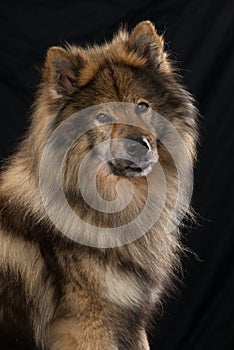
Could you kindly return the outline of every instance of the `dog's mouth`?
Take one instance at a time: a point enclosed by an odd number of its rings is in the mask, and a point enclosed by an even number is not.
[[[147,161],[136,163],[132,161],[128,160],[120,159],[115,159],[110,161],[109,160],[108,164],[111,170],[111,172],[115,175],[129,177],[136,177],[145,176],[149,174],[152,169],[153,165],[156,162],[152,161]]]

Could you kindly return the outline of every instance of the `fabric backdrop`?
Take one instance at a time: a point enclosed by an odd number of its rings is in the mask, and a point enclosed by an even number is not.
[[[154,22],[160,33],[165,32],[166,46],[181,69],[185,83],[192,94],[196,97],[201,115],[200,122],[201,141],[199,148],[199,159],[195,171],[195,186],[193,204],[200,217],[197,224],[189,231],[184,232],[184,241],[193,252],[184,261],[184,274],[179,294],[168,300],[164,307],[156,328],[151,335],[151,349],[164,350],[234,350],[234,259],[233,255],[234,231],[234,214],[232,210],[234,173],[233,161],[234,157],[233,86],[234,77],[231,67],[234,57],[232,42],[234,29],[233,2],[226,0],[221,1],[203,0],[173,0],[157,1],[145,0],[57,1],[12,1],[1,1],[0,34],[1,52],[0,57],[0,91],[1,107],[0,130],[0,155],[1,159],[9,155],[27,127],[27,116],[37,84],[40,78],[38,67],[41,67],[47,48],[52,45],[58,45],[66,41],[82,45],[87,42],[100,42],[105,39],[109,39],[120,23],[127,23],[131,29],[140,20],[149,19]],[[1,335],[0,349],[27,349],[21,344],[17,344],[17,340],[8,339]]]

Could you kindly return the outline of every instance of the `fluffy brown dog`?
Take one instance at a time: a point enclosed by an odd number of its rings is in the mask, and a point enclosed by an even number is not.
[[[189,162],[194,162],[197,133],[196,124],[196,113],[191,96],[183,87],[165,52],[163,38],[157,34],[151,22],[147,21],[139,24],[129,33],[122,28],[109,44],[84,48],[69,45],[65,48],[53,47],[49,49],[43,71],[43,78],[34,107],[30,129],[15,155],[11,158],[1,174],[0,193],[0,242],[1,246],[0,263],[0,315],[2,327],[32,343],[38,349],[63,350],[144,350],[149,349],[146,330],[153,312],[170,286],[173,275],[179,265],[179,256],[182,249],[178,229],[174,228],[172,233],[166,233],[166,226],[173,212],[174,219],[188,211],[181,194],[180,205],[176,205],[178,193],[178,173],[176,163],[165,145],[170,144],[175,152],[180,153],[178,143],[174,141],[171,132],[154,115],[154,111],[160,113],[178,132],[187,152],[188,160],[183,157],[178,157],[184,172],[189,168]],[[72,134],[74,125],[66,130],[52,148],[50,161],[41,174],[41,161],[45,146],[54,131],[76,113],[94,105],[91,113],[85,113],[83,124],[88,127],[70,147],[62,166],[62,180],[65,196],[70,206],[84,224],[80,226],[71,221],[64,207],[59,204],[58,194],[49,179],[53,172],[55,183],[57,178],[56,168],[62,148]],[[166,184],[166,198],[158,219],[145,233],[139,222],[132,232],[125,232],[126,245],[122,239],[117,245],[111,229],[115,227],[120,227],[136,219],[145,206],[149,194],[147,178],[157,179],[157,166],[160,162]],[[134,193],[130,204],[116,212],[100,211],[87,204],[82,195],[77,176],[82,160],[88,152],[90,156],[83,178],[86,197],[92,201],[93,192],[90,186],[94,169],[98,169],[96,174],[97,190],[108,205],[117,197],[116,188],[119,180],[130,181]],[[161,196],[160,181],[155,181],[151,190],[153,204],[149,212],[149,220],[154,214]],[[85,224],[95,226],[97,231],[96,241],[82,246],[77,235],[90,236]],[[47,183],[48,174],[47,199],[43,202],[40,186]],[[101,233],[101,227],[108,230],[110,238],[107,245]],[[57,215],[58,225],[51,220],[51,213]],[[95,146],[104,142],[106,147],[94,150]],[[137,233],[137,240],[131,238]]]

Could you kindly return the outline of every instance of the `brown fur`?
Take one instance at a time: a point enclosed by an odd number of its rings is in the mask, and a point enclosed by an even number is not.
[[[89,106],[107,102],[124,102],[137,103],[138,99],[150,101],[151,108],[166,116],[177,129],[185,143],[190,159],[194,161],[197,135],[196,126],[196,111],[191,97],[182,86],[164,50],[163,38],[157,34],[152,24],[147,21],[136,26],[130,34],[122,28],[111,42],[103,45],[84,48],[69,45],[65,49],[54,47],[49,49],[46,60],[29,131],[17,152],[9,161],[1,175],[0,190],[0,242],[1,246],[0,267],[0,317],[11,332],[15,329],[32,342],[37,349],[101,350],[149,350],[146,334],[147,326],[164,293],[171,285],[171,280],[179,265],[179,256],[182,249],[178,230],[172,234],[165,234],[165,224],[176,200],[176,170],[168,153],[162,145],[158,145],[159,158],[165,173],[168,188],[166,205],[159,220],[151,230],[134,242],[121,247],[101,249],[82,246],[62,236],[49,220],[42,205],[39,189],[38,171],[42,152],[50,134],[59,124],[73,113]],[[63,174],[64,189],[71,206],[86,221],[107,227],[126,223],[141,211],[146,199],[147,188],[144,176],[130,180],[135,189],[135,196],[130,206],[121,212],[111,215],[100,213],[86,206],[75,186],[77,169],[82,158],[91,147],[107,138],[124,137],[131,131],[119,124],[108,131],[97,128],[81,137],[70,149]],[[105,166],[98,174],[98,188],[104,199],[113,200],[116,195],[114,188],[120,177],[113,175]],[[10,288],[17,284],[18,297],[11,296]],[[18,328],[19,315],[25,326]],[[141,120],[140,126],[144,129],[145,121]],[[152,147],[157,147],[155,142],[152,138]],[[156,134],[160,128],[155,126]]]

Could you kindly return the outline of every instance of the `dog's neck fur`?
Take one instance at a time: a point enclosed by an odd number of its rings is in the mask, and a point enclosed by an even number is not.
[[[47,241],[51,239],[51,244],[56,241],[56,236],[59,237],[60,245],[63,241],[65,246],[69,240],[61,235],[53,226],[47,217],[40,198],[40,192],[37,186],[37,182],[30,171],[28,166],[30,161],[22,150],[11,160],[12,164],[1,174],[0,190],[1,212],[1,225],[13,235],[19,235],[28,240],[42,240],[46,237]],[[128,261],[136,261],[141,268],[147,269],[153,273],[160,270],[164,273],[169,270],[172,272],[173,266],[176,267],[177,253],[180,249],[180,245],[177,234],[165,234],[163,227],[164,222],[162,219],[153,229],[136,241],[125,246],[112,249],[105,249],[111,255],[121,256]],[[79,247],[77,243],[70,241],[68,246]],[[90,251],[100,251],[90,247]],[[100,249],[101,256],[104,250]],[[157,269],[153,264],[158,264]]]

